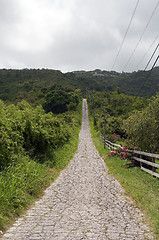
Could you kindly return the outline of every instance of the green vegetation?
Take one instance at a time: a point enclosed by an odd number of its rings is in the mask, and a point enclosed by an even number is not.
[[[7,103],[15,103],[19,101],[25,100],[30,103],[36,105],[40,103],[43,104],[44,102],[45,95],[51,91],[52,86],[61,86],[69,92],[73,92],[76,89],[80,89],[83,93],[88,90],[102,91],[112,92],[110,91],[115,91],[117,87],[119,88],[121,93],[124,93],[128,95],[151,97],[156,95],[157,91],[159,91],[159,67],[156,67],[153,71],[148,81],[145,84],[145,81],[149,72],[140,71],[131,73],[119,73],[115,72],[103,71],[97,69],[93,71],[79,71],[67,73],[64,74],[58,70],[38,69],[9,70],[5,69],[0,69],[0,98]],[[142,87],[142,91],[138,91],[141,89]]]
[[[41,192],[43,187],[48,183],[51,178],[51,175],[48,175],[46,166],[40,164],[23,156],[24,157],[19,157],[19,163],[14,164],[8,166],[0,175],[0,210],[1,208],[0,215],[0,229],[5,230],[15,217],[17,217],[22,210],[24,208],[36,198]]]
[[[44,102],[43,106],[46,112],[50,112],[50,111],[54,113],[63,113],[67,111],[68,110],[76,110],[77,106],[79,102],[79,93],[76,89],[74,92],[67,92],[60,86],[54,85],[56,86],[51,87],[51,91],[50,92],[46,94],[45,98],[45,102]]]
[[[111,139],[112,141],[111,137],[114,132],[117,134],[122,137],[126,137],[126,133],[124,128],[123,127],[123,120],[127,119],[132,112],[136,110],[142,110],[148,103],[148,99],[139,97],[137,98],[123,94],[119,94],[117,88],[117,91],[109,93],[110,92],[90,92],[87,97],[89,105],[91,115],[94,115],[95,121],[96,126],[100,131],[103,135],[104,129],[104,110],[105,108],[106,129],[107,138]]]
[[[77,90],[76,83],[74,84],[71,79],[67,78],[64,74],[57,70],[38,69],[34,69],[12,70],[3,69],[1,70],[0,71],[0,99],[1,99],[7,103],[16,103],[20,101],[25,100],[30,103],[36,105],[42,103],[43,105],[44,101],[45,95],[57,86],[57,87],[62,86],[65,90],[70,92],[75,90],[76,88]]]
[[[5,106],[1,100],[0,127],[0,152],[1,156],[0,165],[2,169],[10,164],[10,163],[17,162],[18,155],[23,155],[27,154],[32,157],[38,157],[38,155],[44,156],[50,149],[55,149],[61,146],[68,141],[71,135],[70,129],[71,129],[69,125],[72,124],[72,120],[70,117],[69,122],[66,123],[67,115],[59,116],[61,117],[54,116],[51,112],[46,114],[41,106],[35,107],[37,108],[32,108],[28,103],[24,101],[18,104],[17,106],[13,105]]]
[[[115,91],[117,87],[119,87],[121,93],[124,93],[128,95],[139,96],[151,97],[156,95],[157,91],[159,91],[159,67],[156,67],[152,72],[148,81],[146,81],[149,71],[141,71],[130,73],[126,73],[124,72],[120,73],[112,71],[111,72],[107,71],[102,71],[98,69],[89,72],[85,71],[78,71],[70,74],[74,74],[74,77],[78,79],[78,88],[90,90],[101,91]],[[141,91],[139,90],[142,89]]]
[[[152,99],[147,107],[141,111],[133,112],[128,119],[127,119],[123,122],[123,126],[125,129],[127,134],[131,140],[135,145],[140,147],[142,150],[150,152],[155,152],[159,153],[159,102],[159,96],[156,96],[158,97]]]
[[[150,175],[146,173],[141,171],[140,168],[136,167],[132,168],[122,168],[121,165],[123,165],[125,161],[126,160],[122,160],[117,156],[113,156],[109,158],[106,156],[111,152],[107,149],[104,149],[103,143],[100,137],[100,132],[96,129],[94,129],[93,124],[93,119],[91,116],[90,120],[91,132],[93,141],[97,148],[100,154],[105,160],[106,164],[109,169],[109,172],[115,176],[118,181],[119,181],[126,191],[127,194],[135,200],[136,204],[145,214],[148,220],[154,231],[155,236],[157,240],[159,237],[159,196],[158,179],[154,178]]]
[[[117,91],[109,93],[110,92],[90,92],[88,95],[88,101],[89,105],[90,113],[94,118],[95,127],[104,135],[104,108],[105,110],[105,120],[106,138],[111,141],[114,142],[124,139],[130,147],[135,146],[143,151],[154,152],[159,153],[159,144],[158,146],[159,138],[159,101],[159,96],[154,97],[149,99],[147,98],[129,96],[124,94],[120,94],[117,89]],[[114,132],[117,135],[114,139]]]
[[[68,163],[73,156],[78,146],[78,138],[81,122],[81,101],[78,96],[78,101],[74,102],[74,98],[71,98],[69,104],[74,105],[74,108],[70,110],[70,108],[62,114],[54,114],[51,112],[45,113],[44,109],[41,106],[33,107],[25,101],[20,102],[16,105],[5,105],[1,99],[0,104],[0,168],[0,210],[0,230],[5,230],[12,221],[36,198],[41,194],[43,189],[51,182]]]

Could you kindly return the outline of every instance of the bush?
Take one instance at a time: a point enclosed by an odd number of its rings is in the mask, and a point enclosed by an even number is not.
[[[128,136],[134,144],[141,148],[142,150],[151,152],[154,151],[159,151],[159,144],[158,146],[159,138],[159,120],[158,122],[159,116],[159,96],[155,97],[150,103],[148,107],[141,111],[135,112],[126,120],[124,121],[123,128],[125,129]]]
[[[67,110],[72,111],[72,110],[76,110],[79,102],[79,99],[78,94],[77,94],[73,92],[69,92],[69,93],[61,89],[62,90],[53,90],[48,93],[45,98],[45,102],[43,105],[44,108],[46,112],[52,112],[56,114],[63,113],[67,112]]]
[[[141,164],[139,162],[133,159],[133,156],[136,156],[136,154],[128,151],[131,149],[129,147],[123,147],[111,152],[108,156],[110,158],[112,156],[119,156],[122,161],[123,159],[125,163],[121,166],[124,168],[128,168],[138,166]],[[134,148],[132,149],[133,151],[134,149]]]
[[[14,105],[5,106],[1,100],[0,102],[1,111],[0,114],[0,169],[3,169],[11,163],[16,161],[16,155],[20,154],[24,155],[28,154],[29,156],[34,157],[40,154],[44,154],[50,149],[55,149],[61,146],[68,141],[70,137],[73,130],[73,124],[74,119],[70,119],[66,123],[65,118],[63,115],[57,116],[52,113],[48,113],[46,114],[41,105],[36,107],[37,108],[32,108],[27,102],[23,101],[16,106]]]

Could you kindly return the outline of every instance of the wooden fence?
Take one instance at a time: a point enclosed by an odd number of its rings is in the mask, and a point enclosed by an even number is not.
[[[136,161],[140,162],[140,164],[141,170],[146,172],[150,174],[155,177],[159,178],[159,173],[156,172],[156,169],[159,169],[159,164],[155,163],[155,160],[158,159],[159,159],[159,154],[156,154],[150,153],[134,150],[129,150],[128,148],[127,152],[132,153],[132,155],[136,155],[131,158]],[[122,150],[122,146],[117,144],[112,143],[109,141],[105,139],[105,141],[104,142],[104,138],[101,136],[105,146],[111,151],[118,150],[116,149],[121,148]],[[149,160],[142,159],[145,157],[151,159]]]
[[[139,151],[133,150],[128,150],[128,152],[132,153],[137,155],[138,156],[133,156],[132,159],[137,161],[141,163],[140,164],[141,170],[146,172],[154,176],[155,177],[159,178],[159,173],[156,173],[156,169],[159,169],[159,164],[155,163],[155,160],[158,159],[159,159],[159,154],[156,154]],[[150,158],[150,160],[146,160],[142,158],[146,157]],[[149,166],[150,168],[150,169],[146,167]]]
[[[119,148],[122,148],[122,146],[111,142],[105,139],[103,135],[102,134],[100,135],[102,140],[104,144],[104,147],[107,147],[110,151],[114,150],[113,151]]]
[[[105,140],[105,144],[109,149],[110,150],[112,151],[113,149],[113,151],[119,148],[123,148],[121,147],[123,146],[116,144],[109,142],[111,141]]]

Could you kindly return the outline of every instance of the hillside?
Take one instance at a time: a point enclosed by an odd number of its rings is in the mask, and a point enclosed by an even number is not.
[[[153,71],[150,77],[142,89],[142,90],[139,94],[139,91],[143,85],[148,74],[148,72],[141,71],[130,73],[122,73],[103,71],[97,69],[93,71],[78,71],[66,73],[65,74],[57,70],[39,69],[8,70],[4,69],[0,70],[0,99],[10,103],[11,102],[17,102],[23,99],[27,100],[32,103],[41,102],[47,92],[49,92],[53,85],[60,85],[68,91],[72,91],[76,89],[80,89],[83,91],[87,90],[108,91],[114,91],[118,86],[120,89],[120,91],[129,95],[137,95],[149,97],[151,96],[155,96],[159,89],[159,67],[156,67]]]
[[[155,96],[156,94],[159,90],[159,67],[156,67],[152,72],[149,79],[146,81],[149,71],[143,72],[145,71],[141,71],[130,73],[120,73],[112,71],[110,72],[106,71],[102,71],[98,69],[90,72],[80,71],[74,72],[75,77],[78,78],[78,84],[84,88],[84,86],[89,89],[93,89],[99,91],[114,91],[118,86],[120,89],[120,91],[128,95],[132,95],[136,96],[136,95],[148,97]]]
[[[64,88],[73,89],[74,91],[75,87],[72,83],[72,80],[67,79],[64,74],[63,75],[60,71],[54,70],[41,69],[43,70],[36,69],[38,70],[33,69],[29,70],[30,69],[16,70],[10,70],[2,69],[4,70],[0,70],[0,99],[4,100],[4,101],[13,103],[14,102],[20,101],[23,99],[27,100],[32,103],[36,102],[37,101],[39,102],[45,95],[49,90],[50,92],[50,87],[56,84],[57,85],[62,85]]]

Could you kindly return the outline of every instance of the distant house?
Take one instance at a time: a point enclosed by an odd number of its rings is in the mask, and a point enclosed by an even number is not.
[[[106,75],[103,74],[95,72],[93,75],[95,77],[102,77]]]

